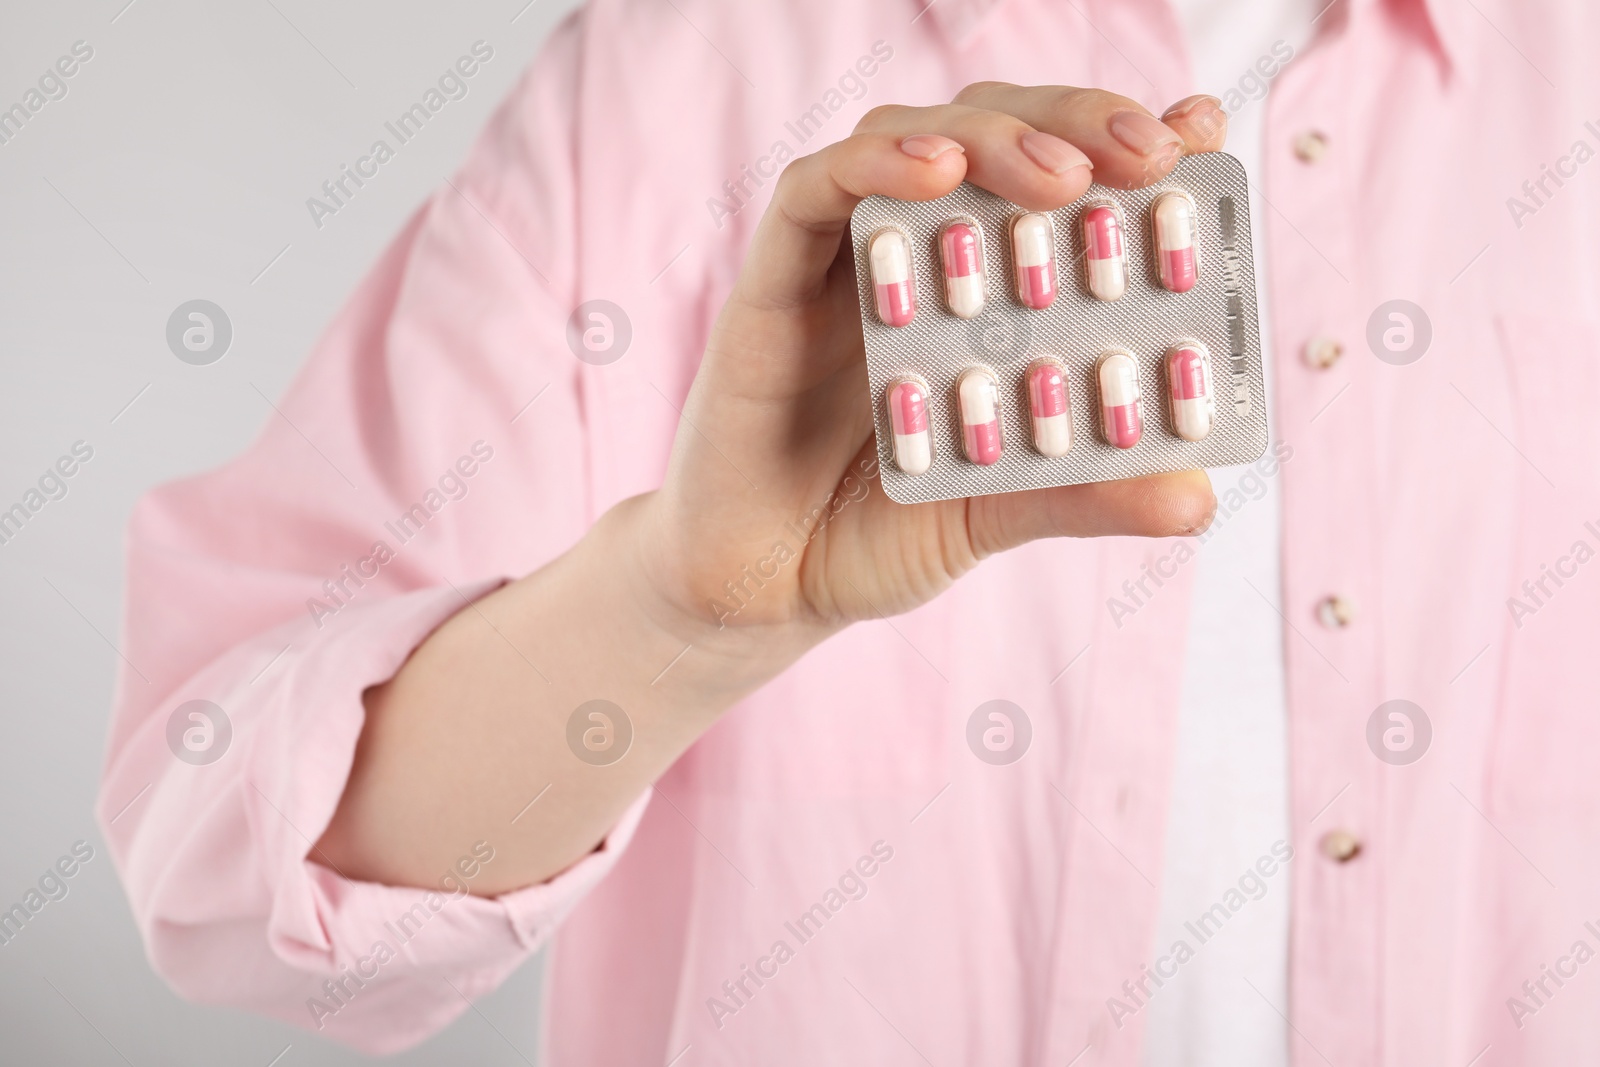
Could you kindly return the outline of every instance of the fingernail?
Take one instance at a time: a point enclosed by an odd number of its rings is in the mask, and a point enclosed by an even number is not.
[[[1198,94],[1183,99],[1173,104],[1163,115],[1163,120],[1168,120],[1189,117],[1199,109],[1203,107],[1213,110],[1221,109],[1221,99],[1207,94]]]
[[[1053,175],[1059,176],[1076,167],[1092,167],[1092,163],[1084,153],[1066,141],[1042,131],[1030,131],[1021,137],[1021,149],[1038,166]]]
[[[1194,130],[1199,132],[1208,140],[1225,134],[1227,126],[1227,114],[1216,97],[1198,96],[1181,102],[1165,117],[1166,121],[1181,121]]]
[[[1109,131],[1116,140],[1133,152],[1146,156],[1154,155],[1168,146],[1181,145],[1182,139],[1179,135],[1157,119],[1146,114],[1130,110],[1120,110],[1112,114],[1108,125]]]
[[[1219,106],[1212,106],[1208,105],[1198,106],[1185,116],[1185,121],[1192,127],[1205,133],[1208,138],[1214,136],[1220,131],[1225,131],[1227,124],[1227,113]]]
[[[964,152],[963,146],[951,139],[936,135],[914,135],[904,138],[900,143],[900,148],[907,155],[923,161],[931,161],[951,151]]]

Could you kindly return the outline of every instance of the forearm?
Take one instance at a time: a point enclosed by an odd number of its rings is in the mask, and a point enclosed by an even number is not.
[[[426,885],[480,839],[495,847],[495,861],[473,885],[473,892],[491,895],[546,880],[591,851],[626,809],[731,704],[782,670],[822,635],[798,626],[719,629],[708,610],[702,618],[658,598],[639,541],[647,536],[649,497],[628,501],[606,515],[574,548],[544,568],[464,607],[420,645],[392,680],[365,693],[367,720],[345,794],[314,855],[349,877],[400,885]],[[595,751],[569,745],[569,721],[579,706],[600,698],[623,710],[633,735],[624,756],[606,764],[622,747],[625,725],[618,720],[611,748]]]

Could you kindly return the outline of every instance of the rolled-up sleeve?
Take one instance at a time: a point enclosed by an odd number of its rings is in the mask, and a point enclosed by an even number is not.
[[[313,851],[343,795],[364,721],[363,690],[389,679],[433,628],[509,578],[532,570],[573,544],[594,518],[585,472],[582,381],[564,341],[574,254],[572,135],[580,22],[564,24],[481,137],[464,168],[417,213],[332,323],[286,395],[263,406],[264,432],[245,454],[221,469],[160,488],[139,502],[130,524],[124,655],[98,814],[155,968],[186,997],[261,1011],[379,1054],[411,1045],[441,1028],[520,964],[617,860],[647,804],[641,796],[597,850],[551,880],[488,900],[458,891],[493,854],[492,834],[434,887],[392,887],[346,879]]]

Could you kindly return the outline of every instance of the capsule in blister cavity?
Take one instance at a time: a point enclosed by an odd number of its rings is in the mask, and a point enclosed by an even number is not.
[[[1073,443],[1068,384],[1064,364],[1052,358],[1043,357],[1030,364],[1026,376],[1034,447],[1042,455],[1051,459],[1063,456],[1071,449]]]
[[[1166,361],[1173,430],[1181,438],[1188,441],[1199,441],[1208,435],[1215,423],[1215,406],[1208,350],[1200,342],[1184,341],[1170,349]]]
[[[1124,244],[1124,227],[1120,209],[1108,199],[1090,203],[1083,212],[1082,221],[1087,286],[1092,296],[1103,301],[1119,300],[1126,290],[1127,271]]]
[[[1134,447],[1142,437],[1141,393],[1139,385],[1137,364],[1131,354],[1123,350],[1112,350],[1105,353],[1097,363],[1096,372],[1101,413],[1102,431],[1107,442],[1117,448],[1128,449]]]
[[[916,310],[915,289],[910,244],[904,233],[897,229],[890,227],[879,230],[869,241],[870,272],[874,289],[876,314],[886,326],[903,327],[911,323]]]
[[[918,377],[906,376],[891,383],[886,396],[893,434],[893,452],[896,465],[908,475],[921,475],[931,467],[932,448],[927,405],[929,393],[926,383]]]
[[[963,431],[964,451],[969,461],[977,465],[987,466],[998,462],[1002,452],[1002,444],[998,382],[993,372],[986,367],[970,367],[959,377],[957,385],[959,415]]]
[[[1175,293],[1184,293],[1193,288],[1197,279],[1197,211],[1193,200],[1187,193],[1172,191],[1158,196],[1152,206],[1152,226],[1159,279],[1163,287]]]
[[[956,219],[943,228],[940,241],[947,304],[953,315],[970,320],[982,311],[986,301],[986,285],[983,238],[978,223],[969,219]]]
[[[1046,309],[1054,302],[1057,292],[1054,230],[1050,217],[1037,211],[1018,215],[1012,222],[1011,235],[1018,301],[1023,305],[1036,310]]]

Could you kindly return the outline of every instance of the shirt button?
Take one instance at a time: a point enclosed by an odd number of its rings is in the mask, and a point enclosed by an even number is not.
[[[1308,164],[1319,163],[1327,154],[1329,145],[1327,136],[1318,130],[1308,130],[1297,135],[1293,142],[1293,151],[1297,158]]]
[[[1316,605],[1316,616],[1322,625],[1330,629],[1342,629],[1350,625],[1353,620],[1354,612],[1352,603],[1346,598],[1335,594],[1324,598]]]
[[[1361,849],[1361,842],[1352,834],[1343,830],[1333,830],[1324,835],[1320,841],[1320,849],[1326,857],[1338,863],[1345,863],[1356,857]]]
[[[1342,356],[1343,351],[1342,344],[1336,339],[1324,335],[1315,337],[1306,343],[1303,352],[1306,363],[1314,369],[1325,370],[1334,365]]]

